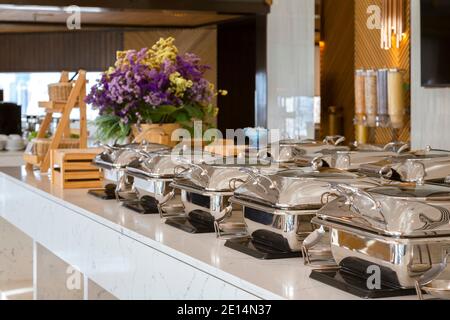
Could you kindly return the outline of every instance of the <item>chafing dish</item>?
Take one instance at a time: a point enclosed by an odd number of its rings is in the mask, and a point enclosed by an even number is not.
[[[408,153],[387,158],[383,160],[373,163],[361,165],[359,170],[363,173],[371,175],[380,175],[385,178],[403,181],[406,182],[420,182],[423,180],[427,180],[442,179],[450,175],[450,151],[440,150],[435,150],[429,147],[427,149]]]
[[[261,149],[258,154],[258,157],[262,159],[269,159],[273,162],[278,163],[293,163],[303,156],[310,156],[312,157],[321,156],[323,152],[331,150],[349,150],[349,148],[341,145],[345,140],[345,138],[340,136],[330,136],[319,142],[318,141],[304,140],[282,140],[276,143],[271,144],[265,148]],[[309,166],[309,162],[308,164],[305,166]]]
[[[268,170],[277,170],[264,161],[257,164],[248,164],[247,160],[243,159],[229,158],[224,159],[220,158],[213,163],[207,164],[202,164],[189,163],[187,169],[176,177],[171,185],[174,189],[181,191],[181,198],[184,208],[184,213],[182,217],[175,217],[167,219],[166,223],[192,233],[198,233],[215,232],[221,236],[230,236],[241,235],[246,232],[245,226],[241,223],[242,219],[233,214],[233,208],[228,201],[233,194],[233,190],[247,179],[247,174],[241,170],[244,167],[256,166]]]
[[[142,157],[138,161],[134,161],[127,166],[125,171],[127,178],[133,181],[133,188],[128,192],[133,193],[127,198],[131,201],[126,201],[124,205],[136,211],[143,213],[159,213],[163,219],[172,216],[179,216],[184,210],[181,200],[180,193],[170,186],[174,178],[178,171],[187,169],[186,163],[198,163],[211,162],[216,157],[206,152],[183,152],[181,155],[170,151],[160,151],[162,152],[142,153]],[[141,199],[145,200],[142,203]]]
[[[95,157],[93,161],[93,165],[103,169],[104,173],[105,179],[112,181],[117,184],[116,193],[116,197],[118,198],[122,196],[126,197],[133,194],[132,190],[133,188],[132,183],[126,175],[124,175],[126,166],[135,161],[139,161],[143,154],[148,154],[152,152],[157,152],[171,149],[168,147],[163,145],[144,142],[140,144],[116,145],[115,146],[103,145],[104,151]]]
[[[424,295],[423,297],[422,291],[424,291],[428,294],[436,298],[450,300],[450,271],[448,267],[448,263],[450,252],[446,251],[444,255],[442,263],[439,264],[433,267],[421,276],[416,282],[416,292],[420,300],[424,300]]]
[[[317,228],[310,222],[328,197],[332,196],[332,185],[340,183],[347,183],[364,188],[378,186],[381,180],[366,177],[357,173],[351,173],[327,168],[323,168],[316,171],[305,169],[297,169],[281,171],[277,173],[269,175],[261,173],[257,170],[246,170],[250,177],[247,182],[235,190],[234,195],[230,200],[231,203],[241,207],[244,214],[245,223],[253,244],[257,244],[261,249],[271,252],[285,253],[284,257],[289,257],[293,253],[301,253],[303,240]],[[228,243],[227,246],[236,247],[236,242]],[[283,254],[279,254],[275,257],[283,257]],[[267,255],[262,258],[268,258],[272,255]]]
[[[405,152],[409,149],[409,145],[403,144],[390,143],[383,147],[365,145],[356,147],[356,150],[348,151],[333,150],[323,153],[323,155],[315,158],[310,157],[309,160],[313,166],[321,166],[334,168],[342,170],[357,170],[363,165],[383,160],[389,157],[395,157]],[[308,162],[308,157],[301,159],[304,162]]]
[[[332,254],[336,262],[342,269],[354,274],[359,274],[364,278],[374,267],[380,269],[381,283],[391,287],[404,289],[413,288],[419,277],[442,262],[444,252],[450,248],[450,188],[436,185],[410,185],[398,186],[382,186],[364,190],[346,185],[339,185],[334,188],[343,196],[332,201],[319,210],[313,223],[329,228]]]

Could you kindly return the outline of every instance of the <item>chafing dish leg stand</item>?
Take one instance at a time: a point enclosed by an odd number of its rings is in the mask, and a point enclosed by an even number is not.
[[[251,237],[232,239],[226,241],[225,246],[232,249],[261,260],[271,260],[280,259],[297,258],[301,257],[301,252],[296,252],[284,251],[274,248],[276,246],[267,245],[267,241],[272,241],[263,235],[259,235],[256,231]],[[265,235],[270,237],[272,235]]]
[[[214,223],[215,221],[213,217],[208,213],[199,210],[195,210],[184,216],[172,217],[166,219],[165,223],[171,226],[192,234],[214,233],[215,231]]]
[[[415,295],[416,293],[415,289],[402,289],[394,286],[390,286],[384,283],[381,284],[381,289],[369,289],[368,284],[371,280],[369,278],[371,274],[357,274],[344,268],[337,270],[313,270],[311,273],[310,278],[335,288],[365,299],[378,299],[394,297],[409,296]]]
[[[158,202],[155,198],[148,196],[144,196],[139,199],[123,202],[123,206],[131,210],[140,214],[159,214],[158,206]]]
[[[252,232],[250,236],[243,237],[227,240],[225,246],[258,259],[265,260],[285,259],[292,258],[298,258],[302,256],[301,251],[292,251],[287,240],[283,235],[267,230],[259,229]],[[248,207],[241,207],[244,213],[244,216],[255,215],[263,216],[268,214],[261,211]],[[243,224],[247,224],[244,220]]]
[[[88,190],[88,194],[97,198],[99,198],[103,200],[115,200],[116,198],[115,191],[117,187],[115,184],[107,184],[104,188],[96,189],[92,189]]]
[[[238,219],[238,221],[234,221],[233,216],[233,207],[228,204],[228,198],[221,195],[206,196],[198,193],[182,190],[181,196],[184,207],[185,213],[180,216],[172,217],[168,216],[166,220],[167,224],[192,234],[201,233],[214,233],[222,239],[240,237],[247,235],[247,231],[245,227],[245,223],[241,223],[242,219]]]

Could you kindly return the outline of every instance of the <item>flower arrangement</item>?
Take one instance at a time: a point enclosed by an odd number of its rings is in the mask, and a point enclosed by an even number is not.
[[[191,53],[180,55],[177,48],[174,44],[175,39],[170,37],[166,39],[161,38],[151,49],[121,51],[117,53],[117,60],[114,66],[109,68],[92,88],[86,99],[87,103],[92,104],[94,108],[99,110],[99,116],[95,121],[98,138],[102,140],[119,139],[125,138],[130,134],[132,125],[144,123],[151,124],[178,123],[189,130],[193,125],[193,121],[201,119],[206,127],[212,127],[218,110],[212,103],[214,97],[219,94],[226,95],[226,91],[216,89],[204,76],[209,67],[201,64],[199,57]]]

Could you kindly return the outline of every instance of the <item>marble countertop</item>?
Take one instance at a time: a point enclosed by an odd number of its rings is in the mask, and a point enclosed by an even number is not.
[[[24,150],[18,151],[11,151],[3,150],[1,151],[0,152],[0,157],[3,156],[23,156],[24,152]]]
[[[65,206],[74,211],[129,237],[212,275],[248,292],[265,299],[356,299],[356,297],[316,281],[309,278],[311,269],[303,265],[303,259],[294,259],[267,261],[262,261],[230,249],[224,246],[224,241],[219,239],[213,234],[192,235],[164,224],[158,215],[140,215],[123,207],[116,201],[105,201],[88,195],[86,190],[62,190],[51,186],[48,175],[42,175],[37,172],[28,172],[22,167],[15,168],[1,168],[0,173],[40,195]]]

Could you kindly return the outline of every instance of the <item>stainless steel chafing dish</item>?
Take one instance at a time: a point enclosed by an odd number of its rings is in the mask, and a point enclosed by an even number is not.
[[[414,182],[422,180],[427,180],[442,179],[450,175],[450,151],[440,150],[435,150],[429,147],[427,149],[390,157],[380,161],[368,164],[361,165],[359,170],[363,173],[371,175],[380,175],[386,178],[408,182]]]
[[[93,161],[94,165],[107,171],[116,171],[124,168],[131,162],[140,158],[143,152],[147,153],[168,150],[171,148],[163,145],[143,142],[142,144],[132,143],[134,144],[108,146],[110,145],[102,145],[104,151],[95,157]]]
[[[126,166],[142,157],[143,154],[148,154],[152,152],[158,152],[171,149],[170,147],[158,144],[144,142],[140,144],[116,145],[115,146],[103,145],[104,151],[95,157],[92,164],[104,170],[105,179],[115,182],[117,184],[116,195],[120,193],[125,194],[132,188],[132,184],[124,174]]]
[[[263,174],[256,170],[246,170],[250,177],[247,182],[235,190],[234,195],[229,202],[241,206],[249,235],[253,238],[253,241],[282,252],[300,252],[302,248],[302,241],[317,228],[310,222],[328,197],[332,196],[332,185],[340,183],[346,183],[363,188],[378,186],[382,180],[366,177],[357,173],[351,173],[327,168],[323,168],[316,171],[305,169],[297,169],[282,171],[271,175]]]
[[[145,211],[153,211],[150,213],[159,213],[163,219],[172,216],[179,216],[184,210],[181,200],[180,193],[170,186],[177,172],[181,170],[186,170],[186,163],[201,163],[214,161],[215,157],[207,152],[184,152],[180,155],[167,151],[156,152],[148,153],[141,152],[142,156],[139,160],[131,163],[127,166],[125,171],[128,178],[133,181],[133,188],[129,191],[130,195],[124,198],[132,200],[127,205],[139,210],[141,208]]]
[[[181,198],[184,208],[184,212],[183,216],[193,222],[201,224],[203,228],[194,228],[190,231],[186,229],[185,230],[191,232],[215,232],[223,236],[229,236],[242,235],[246,230],[240,219],[233,215],[232,217],[233,207],[229,205],[229,199],[233,194],[233,190],[239,185],[245,182],[248,176],[241,169],[247,167],[254,166],[268,170],[278,170],[270,167],[269,163],[251,164],[235,164],[247,160],[232,158],[220,158],[213,163],[207,164],[202,164],[189,163],[187,169],[176,177],[171,185],[176,190],[181,191]],[[180,227],[178,223],[181,218],[174,217],[166,220],[166,223]]]
[[[383,147],[371,146],[366,145],[357,147],[351,151],[332,150],[327,152],[324,152],[322,156],[316,157],[309,157],[299,158],[306,164],[309,160],[313,166],[321,166],[334,168],[342,170],[358,170],[362,165],[384,160],[385,158],[398,156],[409,150],[409,145],[403,144],[390,143]]]
[[[369,267],[379,267],[381,274],[381,282],[391,287],[404,288],[414,288],[417,280],[426,272],[442,263],[444,254],[450,247],[450,188],[441,186],[427,185],[384,186],[363,190],[346,185],[339,185],[334,188],[343,196],[325,205],[318,213],[312,222],[330,229],[331,249],[334,259],[341,268],[356,274],[367,274]]]
[[[271,144],[265,148],[261,149],[258,154],[260,159],[269,159],[274,162],[279,163],[293,163],[297,161],[300,156],[310,156],[312,157],[321,156],[323,152],[331,150],[349,150],[349,148],[341,145],[345,140],[345,138],[341,136],[331,136],[322,141],[300,140],[282,140],[276,143]],[[309,163],[304,166],[309,166]]]

